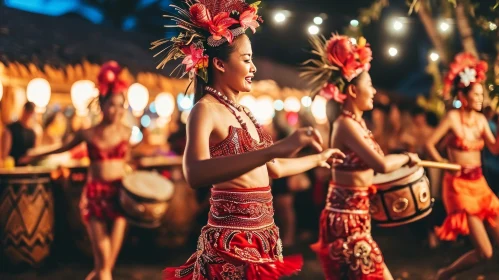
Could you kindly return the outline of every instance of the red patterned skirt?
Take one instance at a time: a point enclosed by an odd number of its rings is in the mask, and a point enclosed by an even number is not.
[[[310,247],[317,253],[327,280],[336,280],[351,279],[362,280],[383,279],[384,261],[382,254],[377,244],[373,239],[371,235],[371,217],[369,213],[370,197],[373,193],[374,188],[364,188],[346,187],[335,185],[331,183],[329,188],[326,206],[321,215],[320,222],[320,232],[319,241]]]
[[[220,190],[212,189],[210,201],[211,206],[207,225],[202,230],[198,241],[197,250],[183,266],[174,268],[165,268],[164,273],[164,279],[215,279],[219,280],[256,279],[278,279],[283,276],[288,276],[299,272],[303,263],[301,256],[294,256],[283,258],[281,241],[279,237],[279,231],[274,222],[273,216],[274,212],[270,187],[261,188]]]
[[[85,222],[92,218],[104,221],[111,221],[122,215],[121,208],[119,202],[119,192],[122,187],[122,181],[120,180],[111,181],[109,182],[96,180],[92,180],[87,183],[84,189],[81,210],[82,217]]]

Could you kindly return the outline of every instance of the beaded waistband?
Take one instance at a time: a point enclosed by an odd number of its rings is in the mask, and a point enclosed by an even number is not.
[[[270,187],[263,188],[243,189],[232,189],[222,190],[212,189],[210,201],[211,205],[208,221],[208,226],[248,230],[254,230],[272,226],[274,222],[273,216],[274,212]]]
[[[370,203],[369,199],[372,192],[370,188],[359,188],[335,185],[334,183],[330,183],[327,198],[326,205],[325,209],[329,211],[341,213],[354,214],[369,214],[369,207]]]

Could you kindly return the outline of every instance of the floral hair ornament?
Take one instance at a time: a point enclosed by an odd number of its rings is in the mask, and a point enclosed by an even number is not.
[[[306,78],[312,86],[312,96],[315,97],[318,93],[327,99],[333,99],[339,103],[343,103],[346,97],[343,93],[345,89],[344,86],[365,71],[369,71],[372,58],[372,52],[364,37],[359,38],[356,42],[349,37],[335,34],[328,40],[322,36],[314,36],[309,39],[313,49],[311,53],[319,57],[314,59],[310,59],[304,62],[300,76]]]
[[[206,45],[213,47],[217,47],[228,41],[230,45],[236,37],[245,33],[248,28],[254,33],[259,26],[263,21],[257,14],[258,8],[260,1],[249,4],[244,0],[176,0],[171,6],[176,13],[164,15],[175,23],[172,25],[164,25],[168,28],[176,28],[180,29],[179,35],[166,39],[161,39],[151,43],[151,49],[167,45],[163,49],[156,53],[154,57],[163,55],[161,62],[157,65],[157,69],[162,68],[170,61],[182,58],[182,62],[174,69],[172,73],[180,69],[182,77],[188,74],[192,82],[196,74],[200,77],[207,83],[208,78],[207,69],[209,62],[209,57],[204,53]]]
[[[486,73],[488,69],[487,63],[478,59],[471,53],[464,52],[458,54],[450,65],[449,70],[444,80],[443,95],[444,99],[449,99],[452,89],[463,89],[473,84],[478,83],[483,83],[486,79]]]
[[[114,94],[123,93],[127,89],[128,85],[124,80],[120,79],[119,76],[122,70],[118,63],[115,61],[109,61],[104,63],[101,68],[97,78],[98,82],[98,88],[100,96],[106,96],[109,94]]]

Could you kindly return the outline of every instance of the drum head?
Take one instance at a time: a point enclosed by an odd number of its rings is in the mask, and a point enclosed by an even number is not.
[[[125,189],[135,195],[143,198],[155,200],[160,201],[165,201],[169,200],[172,196],[174,191],[174,186],[172,182],[167,179],[156,172],[146,171],[135,171],[130,174],[125,176],[123,179],[123,185]]]
[[[406,166],[404,166],[392,172],[388,173],[376,173],[373,179],[373,184],[376,185],[383,184],[385,183],[394,181],[408,176],[417,172],[418,170],[424,168],[417,165],[416,165],[412,167]]]

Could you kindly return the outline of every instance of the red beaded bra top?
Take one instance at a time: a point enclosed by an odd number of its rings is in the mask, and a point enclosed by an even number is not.
[[[471,141],[460,137],[452,130],[451,129],[451,134],[449,138],[447,143],[450,148],[462,151],[481,151],[484,147],[485,143],[482,137],[480,140]],[[476,120],[471,123],[465,123],[464,120],[462,113],[461,115],[461,122],[463,129],[463,135],[464,133],[464,126],[471,127],[477,126],[476,121]]]
[[[340,170],[352,171],[361,170],[365,170],[370,168],[356,153],[348,148],[342,149],[342,150],[346,157],[343,159],[343,163],[337,165],[333,168]],[[370,147],[374,149],[378,154],[383,155],[384,154],[378,143],[375,140],[371,131],[367,127],[365,123],[362,118],[358,119],[354,114],[348,111],[344,110],[341,116],[350,118],[357,122],[367,134],[364,138],[369,143]]]
[[[230,100],[224,95],[217,91],[209,87],[206,87],[206,91],[217,99],[221,103],[226,106],[229,110],[236,118],[242,127],[229,126],[229,134],[225,139],[218,143],[209,147],[211,159],[212,158],[223,156],[234,155],[257,150],[268,147],[273,144],[272,138],[262,127],[256,120],[250,111]],[[248,131],[246,123],[244,123],[240,115],[237,115],[235,110],[233,108],[240,112],[245,112],[254,124],[257,130],[259,138],[259,141],[255,140]]]
[[[128,141],[124,140],[113,147],[107,149],[103,149],[91,141],[87,141],[87,147],[89,159],[92,161],[101,161],[117,159],[123,159],[126,155],[128,148]]]

